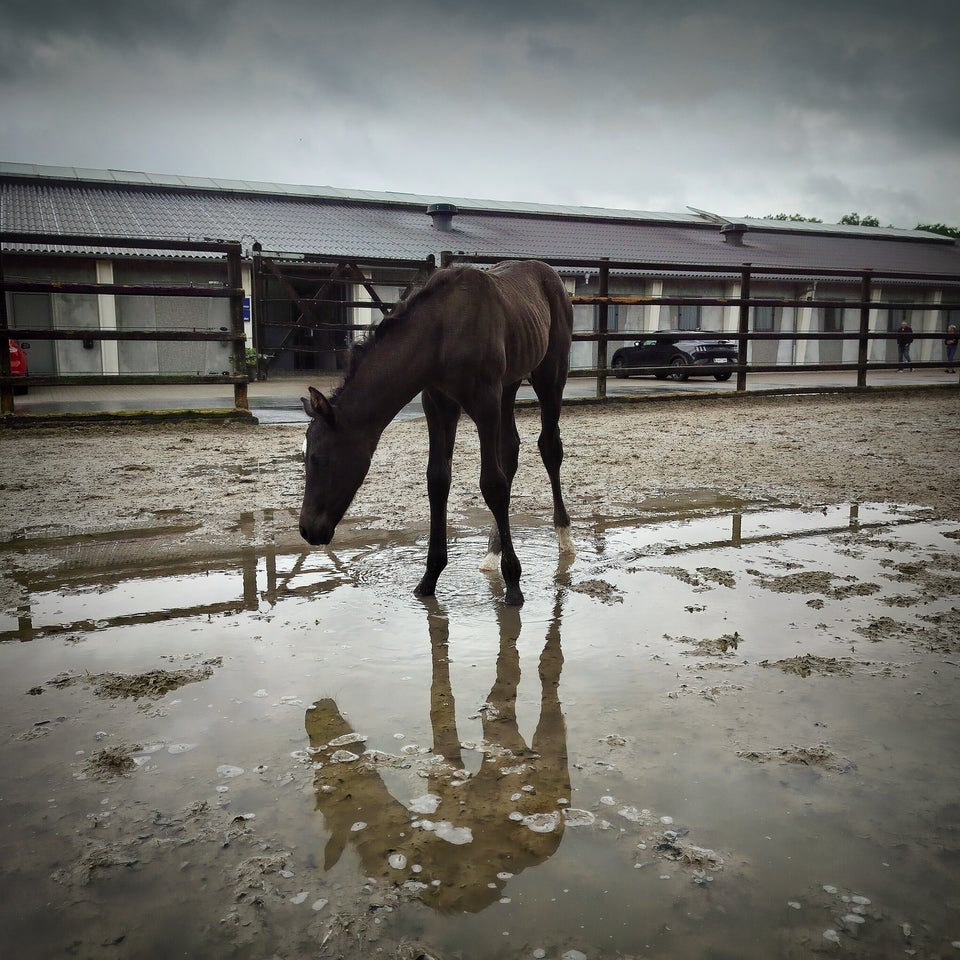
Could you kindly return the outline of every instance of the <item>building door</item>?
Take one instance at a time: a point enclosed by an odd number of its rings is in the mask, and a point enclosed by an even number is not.
[[[49,330],[53,328],[53,318],[50,295],[42,293],[14,293],[10,295],[12,308],[10,314],[12,328]],[[29,373],[33,375],[56,375],[58,371],[54,341],[46,340],[33,340],[23,341],[17,338],[26,352]]]

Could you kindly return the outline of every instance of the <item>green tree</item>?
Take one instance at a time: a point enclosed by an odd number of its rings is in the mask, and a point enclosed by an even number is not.
[[[949,226],[943,223],[936,223],[934,224],[919,224],[914,228],[920,231],[925,231],[939,234],[956,239],[960,239],[960,228]]]
[[[837,223],[847,225],[859,225],[873,227],[880,227],[879,220],[874,216],[868,215],[861,217],[856,211],[843,215]]]
[[[763,219],[771,220],[799,222],[822,223],[822,219],[815,217],[808,217],[798,213],[787,214],[785,213],[779,213],[775,214],[768,214]]]

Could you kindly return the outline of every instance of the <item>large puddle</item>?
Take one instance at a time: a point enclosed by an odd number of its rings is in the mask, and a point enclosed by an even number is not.
[[[521,526],[518,534],[526,604],[520,611],[502,606],[500,582],[475,570],[486,540],[479,532],[455,539],[435,601],[415,599],[425,540],[347,530],[335,549],[309,551],[261,544],[271,529],[290,531],[287,514],[240,518],[251,546],[216,553],[174,526],[69,538],[28,538],[0,545],[25,599],[0,616],[0,810],[0,922],[7,956],[144,957],[175,955],[248,958],[324,956],[567,958],[663,957],[960,956],[958,745],[960,741],[960,526],[888,504],[752,510],[707,499],[697,504],[653,504],[636,521],[579,526],[576,559],[560,563],[549,525]]]

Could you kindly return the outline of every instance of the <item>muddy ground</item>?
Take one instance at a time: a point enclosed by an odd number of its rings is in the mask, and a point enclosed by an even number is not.
[[[547,623],[545,655],[558,643],[563,605],[565,711],[574,780],[537,793],[578,792],[563,855],[530,848],[541,869],[487,884],[502,916],[539,933],[564,926],[572,909],[535,901],[540,890],[581,893],[584,920],[603,911],[588,899],[620,877],[649,904],[674,880],[683,881],[674,916],[650,924],[654,953],[620,945],[588,956],[713,956],[717,937],[740,935],[772,876],[781,915],[757,915],[756,927],[786,938],[740,945],[788,956],[944,956],[960,949],[955,896],[943,888],[956,852],[953,679],[958,655],[956,523],[960,504],[960,396],[955,392],[753,398],[570,407],[561,422],[566,451],[563,479],[583,564],[551,587],[531,573],[523,636],[530,643]],[[502,955],[442,944],[443,927],[418,920],[390,937],[375,926],[403,908],[402,897],[364,862],[359,891],[349,858],[322,889],[311,886],[320,870],[290,840],[315,795],[327,830],[336,833],[335,817],[323,807],[331,763],[311,774],[312,749],[354,749],[354,735],[335,737],[344,707],[365,718],[387,746],[399,719],[376,720],[405,681],[435,684],[452,662],[461,704],[490,710],[494,691],[518,683],[506,670],[519,627],[500,606],[498,685],[467,678],[492,668],[489,597],[470,601],[450,570],[453,601],[424,612],[395,605],[396,581],[413,584],[421,546],[379,532],[421,529],[426,521],[424,422],[410,419],[390,425],[350,513],[349,529],[370,531],[378,567],[360,549],[342,555],[377,604],[363,626],[350,599],[327,589],[329,647],[317,643],[314,614],[292,604],[168,621],[97,622],[97,591],[107,600],[115,582],[82,581],[73,600],[79,626],[46,642],[3,644],[7,710],[0,714],[5,778],[0,781],[3,918],[45,917],[31,890],[66,924],[56,937],[33,921],[11,935],[20,956],[45,939],[78,957],[129,956],[169,932],[162,911],[144,920],[143,902],[179,905],[174,894],[147,882],[182,875],[207,912],[212,955],[295,957],[306,942],[317,956],[463,957]],[[96,534],[100,559],[115,546],[104,533],[122,531],[131,570],[153,550],[197,555],[238,544],[300,548],[295,519],[302,492],[302,427],[190,423],[70,426],[0,431],[1,609],[15,615],[24,583],[34,583],[34,614],[40,624],[46,568],[79,566],[85,533]],[[591,547],[589,529],[669,513],[678,502],[706,519],[708,546],[719,514],[788,509],[893,503],[895,523],[916,516],[931,524],[930,544],[897,539],[896,526],[840,531],[832,561],[784,542],[720,555],[647,551],[641,541]],[[486,522],[477,488],[478,448],[472,425],[463,423],[455,457],[450,526],[478,545]],[[525,409],[518,417],[523,444],[513,510],[525,525],[549,525],[549,490],[536,452],[537,412]],[[766,867],[759,851],[790,820],[785,804],[807,815],[793,853],[798,876]],[[804,863],[805,849],[832,829],[864,858],[863,865]],[[871,904],[861,887],[835,888],[835,874],[869,877],[877,850],[893,864],[894,880],[875,882],[886,902]],[[352,644],[356,628],[372,635],[361,662],[391,694],[354,692]],[[214,759],[203,725],[210,685],[222,699],[225,756]],[[389,799],[374,776],[353,788],[379,797],[360,835],[391,834],[376,818]],[[614,628],[627,660],[612,672],[592,652]],[[459,946],[500,927],[480,911],[455,929]],[[654,587],[666,615],[641,631],[641,584]],[[369,761],[394,776],[393,759],[422,763],[413,743]],[[406,635],[423,639],[427,622],[435,656],[408,655]],[[581,957],[583,942],[558,937],[548,957]],[[926,885],[936,906],[926,916],[903,892]],[[697,790],[669,786],[681,752]],[[556,550],[546,536],[525,547],[552,557],[529,568],[551,569]],[[715,821],[707,800],[730,795],[730,822]],[[438,794],[466,789],[457,770],[436,779]],[[876,554],[883,573],[883,589],[856,565]],[[882,701],[894,704],[865,732],[861,717]],[[305,711],[310,750],[286,714]],[[634,917],[629,886],[611,916]],[[268,924],[302,906],[310,922]],[[280,929],[271,952],[257,953],[257,938]],[[561,661],[540,660],[541,681],[560,671]],[[671,534],[689,546],[698,531],[683,525]],[[692,834],[672,823],[679,809],[690,820]],[[858,803],[864,815],[851,831],[846,818]],[[910,779],[930,776],[919,795],[909,792]],[[218,784],[211,794],[207,767],[215,763]],[[484,793],[481,815],[501,803]],[[520,946],[506,956],[545,956]],[[905,747],[924,738],[922,757]],[[615,809],[619,834],[603,817]],[[758,596],[762,614],[744,615]]]
[[[571,517],[629,517],[658,499],[702,490],[747,502],[812,503],[887,501],[930,507],[938,516],[956,517],[960,496],[960,393],[954,389],[936,392],[720,399],[567,407],[560,425],[566,453],[562,476]],[[1,541],[25,531],[107,529],[176,518],[199,526],[192,536],[229,539],[242,512],[298,509],[303,490],[300,450],[304,429],[299,425],[256,426],[191,423],[113,426],[100,423],[83,426],[0,431]],[[384,433],[369,474],[348,515],[358,525],[394,531],[426,520],[428,514],[424,480],[427,440],[424,420],[395,421]],[[524,446],[513,495],[514,513],[551,517],[549,488],[536,451],[537,411],[521,410],[518,425]],[[459,430],[450,503],[451,524],[459,524],[483,507],[477,486],[479,467],[478,446],[472,424],[465,420]]]

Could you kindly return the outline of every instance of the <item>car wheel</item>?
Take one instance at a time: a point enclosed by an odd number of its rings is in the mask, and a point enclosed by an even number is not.
[[[728,381],[732,375],[729,371],[725,373],[718,373],[714,375],[715,380],[720,382]]]
[[[621,379],[625,379],[629,377],[629,375],[624,368],[624,363],[622,359],[618,357],[613,360],[612,365],[613,370],[616,377]]]
[[[667,375],[668,379],[676,381],[687,381],[688,375],[681,369],[688,365],[688,361],[681,356],[677,356],[670,362],[671,370]]]

